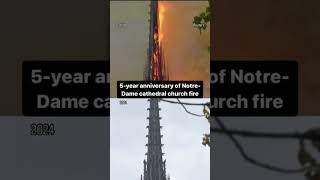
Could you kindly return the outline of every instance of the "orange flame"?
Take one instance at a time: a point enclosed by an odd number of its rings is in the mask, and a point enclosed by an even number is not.
[[[159,23],[158,21],[159,25],[159,43],[161,43],[164,35],[163,32],[163,28],[162,30],[164,19],[164,14],[166,10],[166,8],[163,3],[158,2],[160,3],[158,3],[159,9]]]
[[[162,27],[163,27],[164,18],[164,14],[166,10],[166,9],[163,3],[158,2],[157,17],[158,17],[157,22],[157,26],[156,30],[153,35],[154,46],[153,53],[150,58],[151,62],[150,67],[150,79],[155,80],[159,80],[168,79],[166,74],[166,70],[164,60],[162,46],[162,42],[164,35]]]

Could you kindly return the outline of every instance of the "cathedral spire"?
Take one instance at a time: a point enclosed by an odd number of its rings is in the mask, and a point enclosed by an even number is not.
[[[146,154],[147,158],[144,162],[144,167],[143,180],[167,180],[166,173],[166,162],[161,158],[163,158],[161,138],[162,138],[161,131],[159,111],[160,111],[159,104],[159,99],[155,98],[149,99],[150,104],[149,111],[149,115],[148,119],[149,123],[147,127],[148,129],[148,135],[146,136],[148,139],[147,148],[147,152]],[[145,71],[145,80],[158,81],[168,80],[167,72],[164,61],[163,52],[160,41],[159,22],[159,2],[155,0],[151,0],[150,9],[150,21],[149,44],[148,51],[147,58],[148,56],[147,65],[147,71]]]
[[[150,102],[149,115],[148,119],[149,121],[149,125],[147,126],[148,130],[148,136],[147,151],[146,156],[147,154],[147,160],[144,160],[144,175],[143,180],[167,180],[166,175],[166,162],[163,158],[162,148],[163,144],[161,142],[161,136],[162,138],[161,132],[160,119],[161,119],[159,115],[160,108],[159,107],[159,99],[154,98],[147,100]]]

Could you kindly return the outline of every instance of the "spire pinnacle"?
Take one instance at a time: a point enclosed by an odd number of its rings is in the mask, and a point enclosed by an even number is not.
[[[166,173],[166,160],[163,160],[163,155],[162,148],[163,144],[161,142],[162,135],[161,134],[161,130],[159,114],[159,103],[158,99],[154,98],[150,100],[149,116],[148,120],[149,120],[147,139],[148,139],[147,148],[147,159],[143,161],[144,165],[144,175],[143,180],[167,180]]]

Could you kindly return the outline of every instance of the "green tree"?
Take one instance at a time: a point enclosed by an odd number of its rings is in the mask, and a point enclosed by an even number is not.
[[[209,0],[209,5],[204,12],[202,12],[197,16],[194,17],[193,22],[193,26],[198,29],[199,29],[200,33],[201,34],[203,30],[205,30],[207,28],[209,21],[210,23],[211,17],[211,12],[210,8],[212,4],[211,0]],[[209,45],[208,50],[210,53],[210,47]]]
[[[193,23],[194,27],[198,28],[200,32],[201,35],[202,30],[205,30],[207,28],[208,24],[209,23],[211,18],[210,7],[207,7],[205,11],[200,13],[199,15],[194,17]]]

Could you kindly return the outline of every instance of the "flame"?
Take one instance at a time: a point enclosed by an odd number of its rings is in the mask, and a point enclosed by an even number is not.
[[[159,23],[158,21],[159,25],[159,43],[161,43],[164,36],[163,32],[163,28],[161,27],[163,27],[164,17],[164,13],[166,12],[166,8],[164,4],[165,3],[160,3],[160,2],[158,3],[159,9]]]
[[[157,22],[153,36],[153,39],[154,49],[152,50],[152,54],[150,58],[150,71],[149,78],[152,80],[168,80],[168,75],[166,69],[163,55],[162,42],[164,35],[162,27],[163,27],[164,18],[164,14],[166,10],[166,8],[162,2],[161,4],[158,0],[157,18]]]

